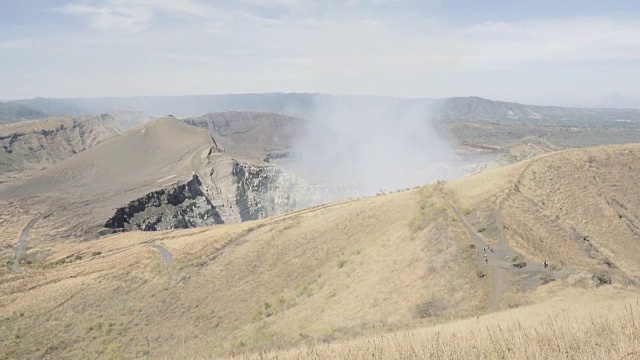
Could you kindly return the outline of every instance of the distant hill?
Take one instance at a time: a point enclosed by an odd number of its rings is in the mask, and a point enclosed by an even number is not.
[[[595,122],[603,120],[629,120],[640,121],[640,109],[597,109],[526,105],[515,103],[489,100],[477,97],[459,97],[439,99],[415,99],[369,96],[338,96],[323,94],[301,93],[265,93],[256,94],[201,95],[181,96],[123,97],[59,99],[53,98],[39,98],[14,101],[13,106],[21,105],[52,116],[63,115],[96,114],[118,111],[124,109],[133,109],[155,117],[169,114],[179,117],[195,117],[214,112],[241,111],[268,112],[312,119],[317,112],[317,104],[329,105],[333,102],[365,107],[369,104],[384,105],[392,108],[421,107],[429,110],[434,120],[443,121],[516,121],[520,120],[559,121],[580,121]]]
[[[208,114],[195,118],[186,119],[186,123],[208,129],[218,145],[227,153],[231,153],[257,156],[261,159],[268,155],[277,156],[288,149],[293,143],[296,137],[302,134],[305,129],[306,121],[293,117],[271,113],[257,112],[222,112]]]
[[[39,98],[14,101],[14,106],[29,108],[48,115],[64,115],[116,113],[124,109],[158,117],[171,114],[197,126],[206,127],[227,151],[254,156],[261,154],[267,158],[283,156],[294,134],[300,134],[302,123],[283,119],[289,116],[310,121],[306,125],[328,123],[337,119],[328,119],[337,109],[357,122],[356,126],[368,126],[367,119],[358,115],[370,111],[389,115],[410,113],[412,118],[435,124],[442,137],[446,137],[457,149],[467,154],[480,153],[502,156],[501,163],[509,163],[538,154],[541,148],[521,143],[536,138],[556,149],[602,145],[606,144],[640,142],[640,109],[603,109],[529,105],[471,97],[460,97],[440,99],[415,99],[369,96],[340,96],[306,93],[267,93],[256,94],[90,98],[65,99]],[[238,132],[228,135],[224,132],[239,128],[241,133],[250,127],[254,130],[242,135]],[[229,127],[216,134],[215,128]],[[273,138],[268,138],[268,134],[278,134]],[[514,146],[519,146],[513,152],[509,149]]]
[[[42,118],[47,117],[47,114],[35,108],[31,107],[27,105],[16,102],[0,102],[0,123],[4,123],[27,120],[38,119]]]
[[[237,111],[257,111],[295,115],[306,114],[313,104],[313,94],[292,94],[268,93],[266,94],[249,94],[170,96],[136,97],[82,98],[59,99],[53,98],[36,98],[16,101],[17,104],[32,107],[50,115],[71,115],[105,113],[127,109],[134,109],[155,117],[166,115],[173,115],[179,117],[195,117],[214,112]]]
[[[26,169],[35,169],[49,166],[98,144],[146,121],[146,117],[139,113],[131,112],[121,112],[116,114],[104,114],[96,116],[61,117],[48,118],[39,120],[23,121],[5,124],[0,124],[0,175],[4,172]]]
[[[0,125],[0,173],[7,171],[19,170],[29,168],[42,168],[56,163],[119,134],[120,130],[107,117],[99,117],[79,118],[63,117],[34,121],[26,121],[10,124]]]
[[[622,121],[627,120],[640,121],[640,109],[621,109],[605,108],[601,109],[527,105],[517,103],[489,100],[477,97],[457,97],[439,100],[436,106],[436,113],[439,121],[498,121],[517,122],[526,121],[549,122],[549,121],[595,123],[603,121]]]

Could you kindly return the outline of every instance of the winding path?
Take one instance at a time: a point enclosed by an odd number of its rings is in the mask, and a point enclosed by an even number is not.
[[[173,256],[171,252],[163,246],[159,244],[150,244],[149,246],[159,252],[162,261],[167,264],[171,264],[173,261]]]
[[[489,305],[489,311],[500,311],[502,299],[505,289],[505,275],[506,271],[509,267],[508,259],[516,255],[518,255],[505,244],[493,245],[494,252],[486,251],[488,261],[486,264],[492,271],[493,282],[492,293]],[[442,195],[443,199],[447,202],[460,222],[468,233],[476,248],[477,252],[476,261],[481,264],[484,263],[484,254],[479,253],[479,249],[484,248],[488,245],[473,229],[467,222],[464,217],[451,201],[447,199]]]
[[[25,270],[21,269],[19,265],[20,258],[21,258],[26,250],[27,244],[27,240],[31,229],[38,221],[44,217],[44,213],[40,213],[35,217],[30,220],[25,226],[22,231],[20,237],[18,241],[14,247],[15,251],[15,255],[11,268],[14,272],[25,272]]]

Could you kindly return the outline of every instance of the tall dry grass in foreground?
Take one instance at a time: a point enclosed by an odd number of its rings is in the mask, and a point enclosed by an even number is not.
[[[635,300],[609,301],[587,305],[569,305],[547,304],[543,307],[515,310],[419,330],[377,335],[361,339],[332,344],[312,344],[294,349],[238,356],[245,359],[464,359],[640,359],[640,301]]]

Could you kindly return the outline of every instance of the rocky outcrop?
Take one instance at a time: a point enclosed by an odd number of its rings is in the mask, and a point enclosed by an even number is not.
[[[109,229],[120,231],[138,230],[149,231],[196,227],[261,219],[290,212],[331,200],[334,193],[310,184],[279,168],[271,166],[258,166],[233,160],[231,164],[229,185],[223,186],[213,178],[203,179],[194,174],[190,181],[172,187],[151,192],[116,210],[113,216],[106,221],[103,233],[110,233]],[[208,175],[216,173],[212,169]]]
[[[233,172],[237,180],[236,202],[242,221],[258,219],[283,214],[335,200],[343,197],[340,190],[323,187],[310,183],[278,167],[268,166],[261,167],[240,163],[235,163]]]
[[[202,183],[196,174],[191,180],[168,189],[157,190],[131,202],[125,206],[116,210],[114,215],[104,224],[105,228],[130,230],[135,229],[147,231],[163,230],[181,228],[190,228],[224,223],[223,219],[202,189]]]

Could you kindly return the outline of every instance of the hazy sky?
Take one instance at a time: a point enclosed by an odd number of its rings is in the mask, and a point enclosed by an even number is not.
[[[476,95],[496,99],[538,103],[573,103],[592,100],[614,92],[640,99],[640,6],[637,1],[561,0],[516,1],[512,0],[349,0],[345,1],[267,0],[88,0],[82,1],[0,0],[0,98],[159,95],[264,92],[323,92],[337,94],[365,94],[410,97],[438,97]]]

